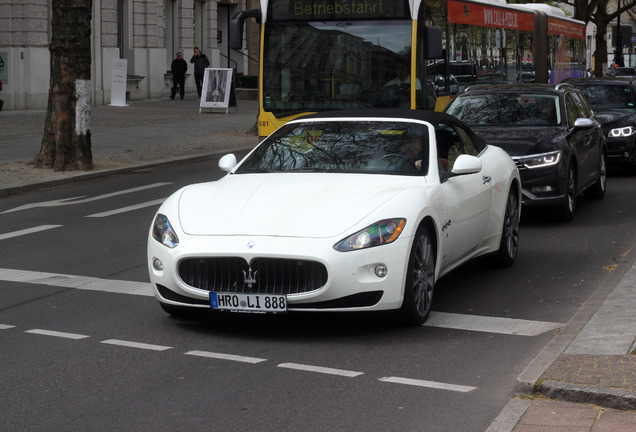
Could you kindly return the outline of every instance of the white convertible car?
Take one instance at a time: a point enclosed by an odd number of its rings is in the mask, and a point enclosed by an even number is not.
[[[217,181],[186,186],[167,199],[158,211],[150,229],[147,253],[150,277],[157,298],[165,311],[179,316],[195,308],[262,313],[281,313],[289,311],[365,311],[398,310],[407,323],[422,324],[430,313],[435,283],[440,277],[472,258],[489,254],[500,265],[511,265],[517,256],[521,205],[519,173],[510,157],[501,148],[485,145],[465,124],[443,113],[394,110],[335,111],[303,117],[282,126],[239,162],[233,154],[223,156],[218,165],[229,174]]]

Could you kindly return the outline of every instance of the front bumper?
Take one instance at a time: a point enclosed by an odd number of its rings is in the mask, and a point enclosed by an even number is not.
[[[522,186],[522,204],[529,206],[553,206],[563,204],[567,199],[566,165],[561,161],[557,165],[553,166],[530,169],[515,161],[520,174]]]
[[[609,137],[606,139],[607,145],[607,162],[611,165],[636,165],[636,137],[634,136],[623,138],[613,138]]]
[[[325,268],[326,278],[322,285],[308,290],[291,286],[283,292],[287,297],[288,311],[350,311],[399,309],[402,303],[408,257],[411,245],[411,238],[405,236],[388,245],[347,252],[334,251],[333,246],[339,239],[317,239],[241,236],[189,236],[180,234],[180,244],[172,250],[159,243],[150,236],[148,244],[148,268],[155,296],[160,302],[171,305],[198,308],[210,308],[209,291],[201,282],[193,283],[192,268],[188,272],[180,271],[182,262],[193,262],[228,257],[246,264],[247,268],[234,271],[235,279],[223,285],[236,287],[236,292],[259,292],[267,282],[255,275],[256,283],[248,291],[244,291],[245,273],[249,272],[249,264],[263,258],[276,260],[280,262],[314,262]],[[386,276],[380,277],[375,274],[375,267],[383,264],[388,270]],[[160,260],[163,265],[163,270],[157,270],[154,260]],[[274,270],[269,273],[268,279],[275,277]],[[287,281],[293,285],[296,281]]]

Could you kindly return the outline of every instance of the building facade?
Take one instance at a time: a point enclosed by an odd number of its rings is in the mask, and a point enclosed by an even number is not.
[[[169,69],[177,51],[181,51],[188,64],[187,91],[194,91],[193,65],[189,63],[195,45],[209,57],[212,68],[233,68],[236,75],[248,74],[254,66],[245,53],[229,49],[229,21],[235,13],[246,8],[250,0],[92,0],[91,71],[91,96],[93,105],[108,104],[111,98],[113,59],[126,59],[127,67],[126,98],[132,100],[168,97],[172,83]],[[51,39],[51,0],[4,0],[0,5],[0,79],[3,83],[1,98],[5,101],[4,108],[10,110],[33,109],[47,109],[50,72],[49,43]]]

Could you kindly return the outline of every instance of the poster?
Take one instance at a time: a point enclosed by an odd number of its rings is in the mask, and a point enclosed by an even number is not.
[[[232,74],[232,69],[228,68],[206,68],[203,82],[200,107],[205,108],[228,108],[230,101]]]
[[[126,101],[127,68],[127,59],[122,59],[112,58],[112,72],[111,101],[110,106],[127,106]]]

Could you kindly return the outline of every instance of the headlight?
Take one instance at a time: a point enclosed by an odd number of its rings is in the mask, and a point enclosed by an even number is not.
[[[609,131],[608,137],[626,137],[630,136],[635,133],[636,133],[636,128],[630,126],[626,127],[620,128],[615,128]]]
[[[345,252],[355,250],[373,247],[391,243],[397,239],[401,233],[406,223],[406,219],[397,218],[393,219],[388,219],[379,221],[372,225],[346,238],[334,245],[334,249],[341,252]]]
[[[166,216],[162,214],[157,214],[153,224],[152,234],[154,239],[166,246],[170,248],[174,248],[179,244],[179,240],[170,223]]]
[[[521,157],[517,158],[518,161],[527,168],[531,169],[545,167],[555,165],[560,161],[561,154],[560,150],[552,152]]]

